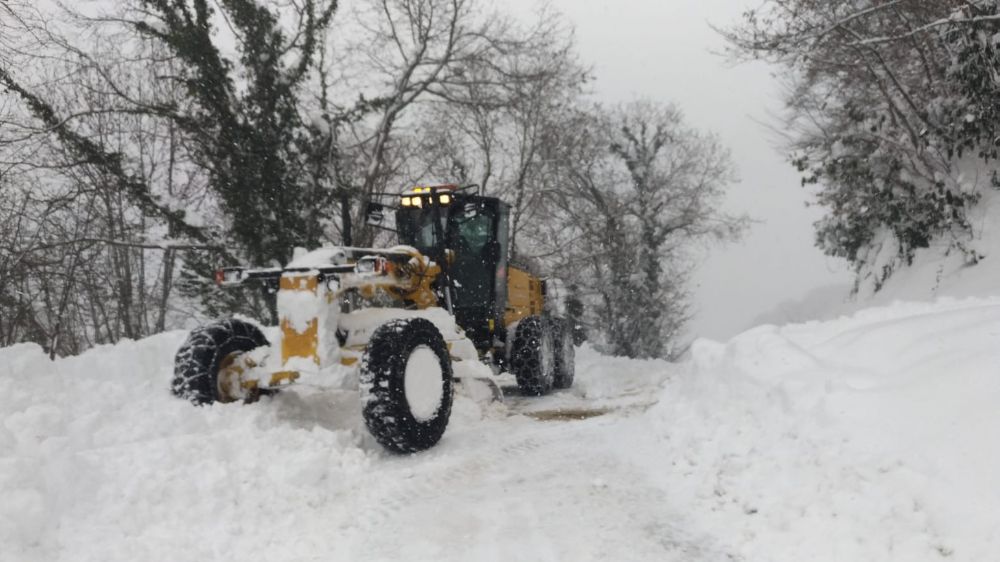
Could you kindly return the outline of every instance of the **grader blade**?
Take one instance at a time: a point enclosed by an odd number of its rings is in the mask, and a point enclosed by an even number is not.
[[[502,390],[498,384],[490,378],[476,377],[456,377],[457,391],[477,402],[485,403],[488,402],[504,402],[504,397]]]

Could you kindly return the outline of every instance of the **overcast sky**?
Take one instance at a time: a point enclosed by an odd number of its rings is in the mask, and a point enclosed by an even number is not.
[[[695,278],[694,303],[697,313],[690,327],[694,334],[715,339],[725,339],[752,326],[757,319],[787,301],[800,299],[811,290],[836,284],[848,285],[850,279],[845,262],[826,257],[814,247],[812,223],[819,217],[819,209],[804,206],[810,193],[800,186],[800,178],[777,145],[774,135],[762,124],[782,108],[780,92],[768,66],[756,64],[734,66],[716,54],[725,44],[708,24],[725,25],[738,20],[744,9],[760,2],[743,0],[550,0],[551,4],[574,24],[581,61],[593,65],[596,80],[593,86],[598,99],[612,103],[642,97],[678,103],[692,126],[717,133],[732,152],[742,181],[731,188],[726,204],[730,211],[744,212],[759,221],[742,243],[711,249]],[[508,4],[525,13],[538,5],[536,0],[517,0]]]

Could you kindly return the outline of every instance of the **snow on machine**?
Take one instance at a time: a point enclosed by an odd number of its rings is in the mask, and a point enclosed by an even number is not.
[[[218,271],[216,282],[226,288],[261,282],[276,292],[280,340],[272,344],[254,323],[238,319],[225,320],[194,330],[177,353],[172,392],[197,404],[253,400],[295,382],[322,385],[324,380],[357,381],[366,427],[380,444],[394,453],[413,453],[432,447],[440,440],[448,424],[455,382],[472,387],[485,382],[495,396],[500,392],[493,376],[502,371],[512,372],[522,393],[538,395],[573,384],[574,352],[571,327],[561,314],[559,282],[542,278],[508,262],[509,206],[498,199],[472,193],[470,188],[436,186],[418,187],[401,194],[394,208],[400,246],[384,249],[344,247],[329,247],[298,255],[286,267],[264,269],[228,268]],[[368,223],[380,225],[387,207],[373,202],[368,207]]]

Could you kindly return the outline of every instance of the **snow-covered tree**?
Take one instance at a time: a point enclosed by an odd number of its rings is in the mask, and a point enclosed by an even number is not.
[[[996,2],[901,0],[890,2],[866,1],[767,0],[761,8],[747,12],[743,23],[725,32],[737,56],[762,58],[788,68],[789,143],[795,164],[804,175],[804,184],[818,186],[818,203],[828,209],[828,215],[817,223],[817,244],[828,254],[848,259],[857,269],[858,286],[878,290],[893,272],[911,263],[916,251],[937,241],[974,263],[980,256],[967,245],[970,234],[968,212],[977,202],[984,186],[964,171],[977,164],[970,161],[976,153],[992,160],[997,156],[989,132],[990,105],[972,102],[970,86],[989,72],[983,62],[996,34],[988,32]],[[985,126],[982,135],[969,134]]]

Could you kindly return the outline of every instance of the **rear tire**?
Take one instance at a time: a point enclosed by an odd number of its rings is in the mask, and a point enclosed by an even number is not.
[[[198,406],[223,401],[223,395],[220,393],[218,375],[224,360],[234,354],[244,353],[270,344],[258,327],[245,321],[229,319],[204,326],[192,331],[175,356],[175,366],[171,392],[176,396],[186,399]]]
[[[572,386],[575,375],[575,350],[571,325],[568,320],[562,319],[554,322],[555,364],[555,373],[553,385],[555,389],[566,389]]]
[[[434,324],[424,318],[412,318],[389,322],[378,328],[371,338],[362,360],[360,379],[363,404],[363,417],[370,432],[379,443],[391,452],[403,454],[420,452],[436,445],[444,433],[449,419],[453,397],[453,383],[451,361],[444,339]]]
[[[553,387],[555,375],[555,352],[551,327],[539,316],[529,316],[518,323],[511,351],[511,366],[519,387],[523,394],[539,396],[549,393]]]

